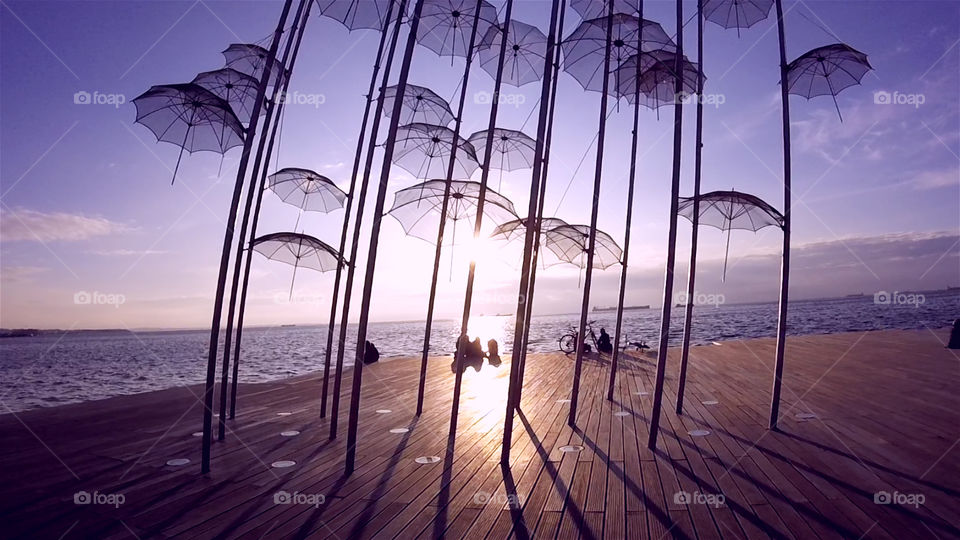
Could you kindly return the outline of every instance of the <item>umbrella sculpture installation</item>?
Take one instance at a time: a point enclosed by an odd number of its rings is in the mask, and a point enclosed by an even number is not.
[[[735,229],[746,230],[754,232],[769,226],[783,227],[783,217],[781,213],[757,196],[730,190],[732,191],[715,191],[702,194],[698,196],[681,198],[678,206],[680,215],[688,219],[695,225],[708,225],[727,232],[726,248],[723,271],[725,277],[731,232]],[[685,386],[688,357],[682,357],[678,388],[678,414],[682,414],[682,403]],[[692,312],[694,301],[693,293],[689,292],[685,300],[687,313]],[[684,340],[689,344],[690,324],[691,317],[687,315],[685,319]],[[692,255],[692,261],[695,256],[695,251]]]
[[[244,145],[245,131],[240,121],[226,101],[205,88],[196,84],[155,85],[133,100],[137,111],[136,121],[151,130],[160,141],[176,144],[180,149],[171,184],[174,183],[184,149],[190,153],[201,151],[210,151],[222,154],[234,147]]]
[[[469,37],[466,41],[464,68],[459,87],[460,93],[452,140],[459,140],[462,127],[463,115],[478,36],[488,28],[496,25],[496,11],[483,0],[475,0],[473,11],[465,11],[462,5],[452,2],[444,5],[444,0],[433,0],[429,10],[435,13],[443,13],[445,8],[451,16],[428,17],[421,29],[432,34],[441,33],[446,34],[463,35],[463,26],[470,26]],[[443,240],[453,179],[456,169],[459,145],[451,145],[439,208],[439,222],[436,228],[436,241],[430,288],[428,299],[421,362],[416,413],[418,417],[422,412],[425,393],[426,376],[434,309],[436,298],[437,284]]]
[[[236,349],[233,357],[234,371],[234,384],[232,393],[231,418],[236,414],[236,388],[238,383],[240,343],[242,336],[242,321],[245,304],[246,286],[240,291],[240,278],[244,255],[244,246],[255,238],[257,216],[253,217],[254,224],[248,233],[247,227],[251,219],[251,208],[254,198],[258,199],[257,212],[259,212],[259,200],[264,190],[268,166],[282,119],[282,113],[285,103],[281,98],[289,87],[290,77],[281,77],[273,88],[267,106],[263,129],[260,133],[257,152],[249,182],[244,210],[242,214],[230,291],[224,345],[218,433],[218,440],[224,440],[226,432],[226,417],[228,377],[230,373],[231,347],[235,318],[237,318]],[[312,3],[305,5],[301,3],[298,8],[279,64],[274,66],[258,65],[255,71],[268,80],[271,76],[263,74],[283,71],[294,66],[302,40]],[[249,264],[253,250],[247,249],[245,258]]]
[[[669,332],[670,328],[676,254],[676,247],[678,220],[678,204],[680,184],[680,172],[682,148],[682,129],[683,105],[682,100],[674,100],[673,150],[673,160],[671,184],[666,266],[661,314],[661,322],[658,340],[657,369],[655,378],[654,401],[651,411],[648,441],[648,448],[652,450],[656,449],[666,370]],[[682,62],[684,58],[683,49],[683,4],[679,0],[676,4],[677,50],[674,58],[675,86],[675,95],[680,96],[683,92]]]
[[[250,119],[256,98],[259,81],[251,76],[231,68],[222,68],[217,70],[200,73],[191,82],[207,89],[230,104],[232,109],[242,123],[247,124]],[[265,114],[265,109],[261,108],[260,115]]]
[[[855,78],[857,82],[871,68],[865,55],[846,45],[840,44],[824,47],[822,52],[810,51],[793,62],[787,63],[784,18],[782,0],[775,0],[779,43],[783,150],[783,240],[781,267],[781,279],[778,312],[777,339],[770,411],[768,425],[770,429],[777,429],[785,348],[787,314],[789,294],[790,246],[792,207],[791,198],[792,172],[789,99],[792,85],[799,85],[798,90],[805,86],[809,89],[806,95],[824,95],[814,89],[834,89],[829,92],[832,96],[851,85],[849,77],[852,73],[845,69],[854,69],[860,76]],[[831,60],[830,66],[841,65],[850,67],[832,69],[826,65],[826,58],[836,54],[840,60]],[[819,73],[809,66],[823,66]],[[853,62],[847,65],[842,58],[849,58]],[[806,59],[812,54],[813,63]]]
[[[359,347],[354,366],[347,434],[347,449],[345,464],[345,474],[349,475],[353,472],[355,464],[360,392],[362,385],[362,372],[363,368],[362,355],[366,339],[370,299],[376,262],[376,253],[391,166],[396,148],[402,100],[395,100],[391,114],[381,167],[376,199],[361,301],[361,311],[357,329]],[[412,37],[417,35],[425,0],[415,0],[415,5],[410,20],[409,32],[397,81],[398,93],[403,96],[409,76],[410,67],[416,42]],[[364,187],[369,179],[369,170],[372,163],[372,151],[367,158],[367,167],[364,174]],[[347,310],[345,306],[341,336],[345,336]],[[359,227],[355,227],[355,251],[359,242]],[[348,272],[347,290],[349,294],[353,267]],[[341,372],[340,352],[338,350],[338,373]],[[401,14],[405,8],[405,1],[401,0]],[[331,422],[331,435],[335,434],[333,422]],[[349,305],[345,296],[344,305]],[[364,188],[361,197],[365,196]]]
[[[700,201],[703,137],[703,98],[697,100],[696,116],[695,154],[693,202],[690,206],[691,232],[691,254],[688,269],[688,278],[682,342],[680,367],[678,379],[678,397],[676,401],[676,413],[682,415],[688,361],[690,348],[690,330],[692,322],[694,304],[691,300],[695,295],[697,260],[697,250],[699,235]],[[737,27],[738,37],[741,28],[748,28],[767,18],[773,5],[773,0],[754,0],[750,2],[742,2],[738,0],[699,0],[697,17],[698,45],[698,61],[702,67],[697,82],[697,95],[702,97],[705,78],[702,74],[704,58],[703,46],[704,36],[704,18],[725,28]]]
[[[812,49],[791,62],[787,67],[787,87],[789,93],[802,96],[808,99],[818,96],[828,95],[832,97],[839,117],[842,123],[842,116],[835,96],[844,89],[859,84],[865,74],[872,69],[866,55],[843,43],[838,43]]]
[[[622,250],[615,240],[609,234],[596,229],[592,257],[590,243],[592,228],[588,225],[576,225],[564,224],[550,229],[542,233],[544,237],[544,245],[562,261],[584,269],[589,262],[595,269],[604,270],[621,262]]]
[[[281,84],[286,74],[285,69],[278,69],[274,66],[281,66],[280,62],[266,49],[256,44],[245,44],[239,43],[230,45],[222,53],[225,58],[225,66],[249,75],[254,78],[259,80],[268,69],[272,73],[268,81],[269,86],[277,86]]]
[[[633,105],[633,123],[630,166],[626,207],[624,238],[624,250],[619,287],[613,348],[607,396],[608,400],[612,400],[615,386],[620,354],[620,343],[623,326],[623,314],[629,265],[629,249],[637,167],[637,157],[639,134],[639,109],[641,104],[656,109],[663,104],[675,102],[678,97],[675,93],[677,75],[676,64],[678,59],[676,53],[662,50],[656,50],[649,52],[641,52],[627,59],[618,70],[624,72],[617,77],[619,84],[613,91],[618,98],[624,98]],[[685,92],[698,92],[697,80],[701,72],[698,66],[690,62],[685,58],[680,58],[681,67],[679,76]]]
[[[433,243],[437,240],[436,232],[440,221],[440,211],[447,182],[443,180],[429,180],[429,181],[396,191],[393,207],[387,212],[400,223],[406,234]],[[456,180],[450,182],[450,202],[445,219],[454,225],[449,241],[451,245],[455,243],[456,225],[459,221],[475,218],[479,202],[480,182]],[[495,191],[488,189],[486,193],[485,216],[498,225],[517,219],[513,203]]]
[[[511,21],[506,43],[507,53],[505,59],[503,78],[503,83],[518,87],[541,79],[542,74],[539,66],[543,63],[547,49],[547,39],[541,31],[534,26],[518,21]],[[503,42],[499,26],[491,26],[484,37],[483,42],[479,47],[478,54],[481,67],[489,74],[495,77],[500,55],[500,47]]]
[[[269,259],[286,263],[294,266],[291,282],[290,293],[291,299],[297,269],[301,267],[325,272],[333,269],[344,262],[338,253],[331,247],[312,236],[300,233],[288,232],[279,232],[262,236],[252,241],[252,249]]]
[[[469,178],[479,166],[475,150],[472,144],[455,134],[454,130],[443,126],[428,124],[414,123],[398,127],[395,140],[396,150],[393,156],[393,163],[408,171],[418,179],[426,177],[445,177],[449,159],[454,156],[454,176],[458,178]],[[452,151],[456,140],[457,152]]]
[[[534,217],[529,226],[530,236],[525,235],[524,248],[529,249],[530,255],[529,273],[522,271],[521,282],[521,290],[518,294],[518,302],[525,311],[522,318],[518,317],[518,323],[531,320],[538,260],[540,260],[540,232],[545,222],[543,218],[549,159],[549,152],[552,139],[561,48],[556,46],[555,37],[563,27],[566,11],[566,3],[561,3],[551,15],[551,35],[547,38],[548,48],[544,58],[544,73],[545,83],[541,88],[543,104],[541,108],[541,115],[545,114],[546,124],[543,134],[543,144],[534,155],[540,157],[534,161],[535,181],[531,181],[529,215]],[[522,391],[524,376],[524,369],[530,328],[530,324],[517,324],[521,329],[521,339],[513,348],[519,350],[518,360],[519,366],[516,376],[516,390],[513,394],[513,407],[518,404]],[[547,267],[545,258],[541,264]],[[527,244],[528,237],[532,245]]]
[[[727,237],[723,270],[725,277],[730,240],[730,232],[735,229],[757,231],[768,226],[782,226],[783,216],[773,207],[756,196],[731,190],[732,191],[715,191],[702,194],[697,197],[682,197],[678,206],[680,215],[693,222],[695,217],[700,224],[712,226],[728,233]],[[696,215],[694,206],[700,206]]]
[[[455,118],[448,102],[428,88],[414,85],[408,83],[404,95],[400,122],[405,124],[418,123],[446,126]],[[383,96],[385,113],[388,118],[391,114],[393,101],[397,94],[397,86],[390,86]]]
[[[327,213],[343,207],[347,195],[328,178],[308,169],[298,168],[285,168],[269,176],[268,188],[272,191],[284,202],[292,205],[304,211],[313,211]]]
[[[207,360],[207,368],[204,397],[201,471],[204,475],[210,471],[213,397],[222,313],[231,248],[240,199],[243,189],[253,141],[253,134],[257,132],[260,108],[264,102],[269,79],[274,67],[274,56],[279,47],[285,24],[292,4],[292,0],[285,0],[272,38],[266,65],[261,76],[255,106],[244,139],[243,149],[238,167],[224,234],[216,289]],[[299,15],[303,6],[302,2],[297,11]]]
[[[393,60],[402,19],[398,14],[405,10],[405,0],[317,0],[320,15],[338,21],[351,30],[360,29],[371,29],[380,31],[379,42],[367,91],[347,194],[347,201],[341,229],[339,252],[345,253],[353,202],[358,198],[355,229],[359,231],[362,218],[370,165],[365,168],[360,197],[354,197],[358,177],[366,141],[367,145],[368,163],[372,163],[372,154],[376,144],[376,137],[385,101],[375,97],[381,62],[386,54],[384,81],[379,92],[384,95]],[[338,267],[335,274],[324,358],[324,371],[322,384],[320,417],[325,418],[333,349],[334,333],[343,267]],[[350,291],[352,267],[348,267],[348,283],[344,292],[343,319],[347,318]],[[367,127],[374,101],[376,103],[373,123],[368,137]],[[343,351],[346,337],[343,329],[340,334],[338,351]],[[331,436],[335,435],[337,420],[335,413],[331,423]],[[338,379],[342,364],[342,352],[338,352]],[[390,22],[394,22],[392,37],[388,45]],[[339,384],[335,382],[337,392],[335,402],[339,404]]]
[[[451,65],[454,57],[471,57],[477,36],[483,36],[489,28],[497,24],[497,10],[489,2],[474,0],[424,0],[416,42],[443,57],[451,57]],[[474,30],[475,19],[478,24]]]
[[[547,49],[543,59],[535,153],[535,158],[532,169],[525,226],[522,263],[514,329],[514,336],[507,401],[505,408],[504,428],[501,446],[501,463],[509,464],[514,419],[523,381],[521,359],[524,355],[526,342],[524,338],[529,328],[528,321],[529,308],[532,304],[531,284],[536,263],[535,254],[539,245],[539,228],[543,213],[542,204],[546,180],[547,156],[552,135],[553,117],[559,65],[560,49],[557,45],[557,36],[562,32],[566,3],[561,0],[553,0],[548,30]]]
[[[499,155],[499,160],[493,160],[501,172],[498,182],[498,190],[502,188],[502,171],[513,171],[532,167],[535,156],[536,141],[520,131],[498,128],[493,131],[493,152]],[[471,135],[468,140],[475,147],[484,143],[488,137],[485,129]]]
[[[564,65],[563,69],[576,79],[586,90],[600,90],[601,94],[590,228],[578,335],[585,335],[592,281],[595,232],[599,209],[599,197],[602,174],[608,100],[612,73],[614,88],[618,87],[619,69],[629,57],[645,50],[675,49],[676,47],[659,24],[626,14],[614,14],[614,1],[608,0],[606,16],[584,21],[563,42]],[[578,347],[575,363],[568,424],[574,425],[576,417],[583,358],[583,349]]]
[[[338,21],[350,30],[366,29],[371,30],[377,30],[385,33],[389,23],[398,19],[398,11],[395,6],[396,2],[392,0],[315,0],[319,10],[320,15]]]

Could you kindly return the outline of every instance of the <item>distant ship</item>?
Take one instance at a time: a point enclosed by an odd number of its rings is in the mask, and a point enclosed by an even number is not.
[[[594,312],[607,312],[616,311],[618,307],[595,307],[591,310]],[[650,309],[650,305],[643,305],[641,306],[624,306],[624,311],[637,310],[641,310]]]
[[[849,298],[855,298],[867,296],[865,294],[861,292],[862,293],[850,294],[849,294],[844,297]]]

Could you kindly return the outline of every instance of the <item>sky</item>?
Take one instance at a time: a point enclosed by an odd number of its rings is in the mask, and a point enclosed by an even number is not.
[[[0,16],[0,328],[198,328],[209,325],[224,230],[240,149],[221,157],[210,153],[185,154],[174,185],[169,185],[178,151],[135,122],[132,99],[153,85],[191,81],[196,73],[223,67],[222,50],[232,43],[261,41],[271,34],[282,4],[276,1],[1,1]],[[842,123],[830,98],[790,96],[794,199],[791,299],[960,286],[960,3],[952,1],[784,1],[788,59],[838,40],[866,53],[875,70],[837,96]],[[734,189],[754,194],[782,210],[782,158],[777,33],[773,16],[739,33],[707,22],[704,37],[705,106],[703,140],[703,191]],[[304,97],[286,108],[274,167],[305,167],[347,186],[379,33],[347,30],[337,22],[313,14],[288,91]],[[626,303],[661,305],[666,254],[672,148],[672,109],[641,110],[638,171]],[[573,223],[589,223],[600,99],[561,71],[545,212]],[[723,294],[727,302],[773,301],[777,298],[781,237],[775,228],[733,232],[726,281],[720,281],[726,235],[705,227],[700,234],[698,294]],[[434,247],[407,235],[389,215],[383,220],[371,320],[421,320],[425,317]],[[462,244],[442,256],[436,317],[459,318],[470,253],[479,253],[474,313],[515,312],[521,247],[484,245],[476,251]],[[290,297],[292,267],[254,256],[247,320],[251,325],[326,323],[334,274],[300,270]],[[598,227],[623,242],[632,108],[609,102]],[[576,266],[553,266],[539,273],[535,313],[577,312],[582,295]],[[456,103],[464,64],[417,46],[409,79]],[[519,88],[504,87],[498,126],[536,134],[539,81]],[[468,83],[463,132],[465,136],[487,126],[492,78],[475,64]],[[521,215],[526,213],[531,171],[491,172],[490,185],[512,200]],[[298,221],[298,210],[266,193],[258,234],[291,230]],[[337,246],[343,210],[302,215],[297,229]],[[681,196],[693,192],[694,106],[684,106]],[[591,305],[615,305],[620,270],[596,271]],[[550,4],[544,0],[515,0],[514,18],[546,30]],[[676,293],[685,287],[691,227],[683,218],[679,224]],[[647,1],[645,15],[676,35],[674,2]],[[410,173],[393,166],[387,196],[417,182]],[[361,236],[360,269],[365,267],[373,197],[371,192]],[[683,27],[687,55],[695,60],[696,24]],[[685,19],[695,14],[696,2],[683,1]],[[571,11],[563,34],[581,22]],[[380,171],[382,149],[378,149],[373,170]]]

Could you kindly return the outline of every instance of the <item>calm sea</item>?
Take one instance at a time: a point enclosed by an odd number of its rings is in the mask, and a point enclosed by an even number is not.
[[[208,330],[185,331],[98,331],[0,339],[0,404],[13,411],[78,402],[202,382],[205,377]],[[789,333],[794,335],[889,329],[943,328],[960,316],[960,291],[924,292],[922,304],[875,304],[873,296],[790,302]],[[325,326],[255,327],[245,330],[240,370],[243,382],[263,382],[316,371],[322,367],[326,333]],[[700,344],[716,341],[774,336],[776,324],[776,303],[696,307],[694,311],[692,342]],[[368,335],[385,357],[418,355],[422,347],[424,324],[420,322],[372,323]],[[540,352],[557,350],[559,337],[579,321],[577,314],[536,316],[531,327],[530,350]],[[470,336],[497,340],[503,352],[511,349],[513,328],[511,316],[484,316],[472,318]],[[625,338],[633,342],[642,339],[655,346],[660,320],[659,309],[625,311]],[[451,353],[460,322],[438,320],[434,325],[431,342],[433,353]],[[595,330],[604,327],[613,334],[615,312],[592,312]],[[670,340],[672,345],[681,338],[683,309],[674,309]],[[355,343],[354,326],[348,327],[348,346]],[[347,365],[352,364],[353,346],[346,354]]]

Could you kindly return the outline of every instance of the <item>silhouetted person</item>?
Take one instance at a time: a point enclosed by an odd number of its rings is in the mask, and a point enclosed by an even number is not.
[[[373,343],[369,341],[365,341],[363,363],[366,365],[378,362],[380,355],[378,350]]]
[[[487,344],[488,350],[487,356],[490,364],[495,367],[499,366],[502,362],[502,361],[499,355],[498,344],[495,339],[490,339]]]
[[[451,367],[451,372],[456,373],[457,369],[457,359],[456,354],[463,354],[463,371],[468,367],[473,367],[477,372],[481,369],[484,357],[482,348],[479,338],[477,338],[471,342],[468,336],[464,334],[458,338],[457,349]]]
[[[471,359],[478,359],[482,360],[484,357],[483,349],[479,338],[475,338],[469,345],[467,351],[467,357]]]
[[[960,349],[960,319],[954,320],[954,322],[947,348],[954,349]]]
[[[598,352],[605,353],[612,353],[612,349],[613,350],[609,334],[605,330],[604,328],[601,328],[599,337],[597,342]]]

